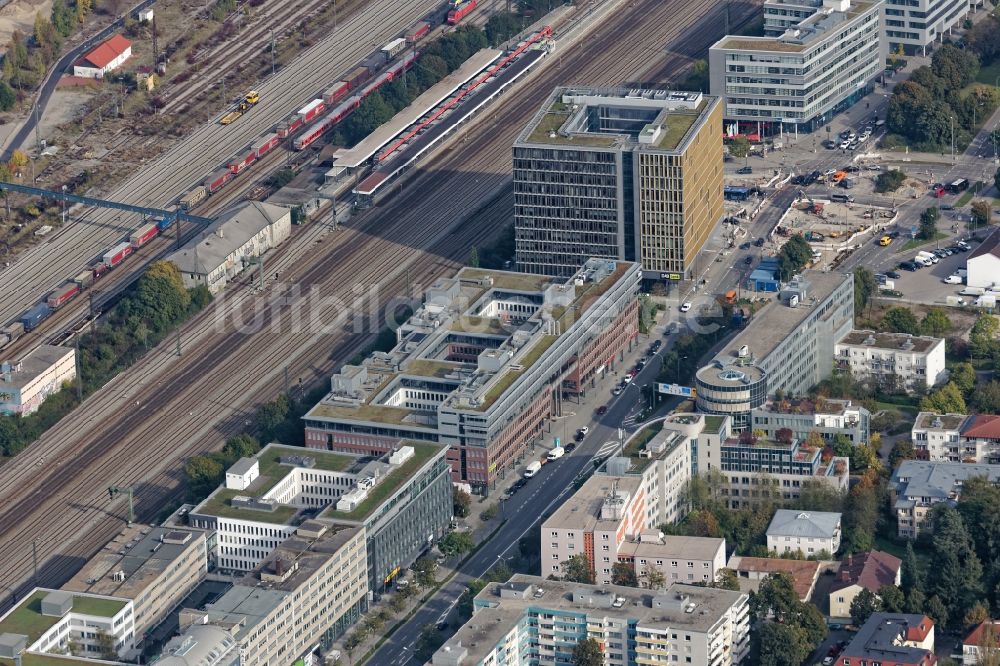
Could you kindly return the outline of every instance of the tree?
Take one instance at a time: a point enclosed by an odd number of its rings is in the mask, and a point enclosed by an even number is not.
[[[463,531],[453,531],[445,535],[437,545],[442,554],[449,556],[458,555],[472,551],[475,547],[475,543],[470,533]]]
[[[15,149],[11,155],[9,163],[10,169],[15,172],[20,172],[29,164],[29,157],[22,149]]]
[[[755,644],[758,659],[751,661],[762,666],[801,666],[812,649],[805,639],[804,631],[799,627],[773,622],[763,622],[756,632],[751,633],[752,639],[756,639]]]
[[[666,577],[657,567],[651,564],[648,564],[645,569],[643,576],[644,580],[644,584],[648,589],[657,590],[662,589],[666,584]]]
[[[16,95],[14,91],[6,81],[0,81],[0,111],[10,111],[16,105]]]
[[[603,652],[599,643],[593,638],[587,637],[578,641],[573,650],[572,657],[572,663],[576,666],[603,666],[604,662]]]
[[[242,434],[233,437],[227,440],[223,448],[223,453],[227,459],[234,462],[239,459],[245,457],[251,457],[257,454],[261,448],[259,441],[249,434]]]
[[[474,268],[478,268],[480,264],[479,254],[477,249],[474,245],[470,252],[469,262],[469,266]]]
[[[914,589],[922,589],[923,586],[921,574],[917,561],[912,541],[907,541],[905,554],[901,566],[901,588],[907,595]]]
[[[187,461],[184,469],[190,498],[200,500],[208,496],[219,484],[224,477],[224,468],[220,462],[208,456],[194,456]]]
[[[900,588],[894,585],[884,585],[880,587],[878,594],[879,604],[879,609],[884,612],[899,613],[906,612],[906,599],[904,593]]]
[[[491,15],[485,26],[485,35],[491,46],[498,46],[518,33],[521,28],[521,22],[515,14],[504,12],[498,12]]]
[[[975,370],[971,363],[963,362],[954,365],[949,372],[949,380],[954,383],[961,393],[965,396],[969,396],[976,385],[977,378]]]
[[[458,488],[457,486],[453,486],[453,514],[457,517],[465,518],[469,516],[471,512],[471,503],[472,499],[470,494]]]
[[[872,296],[877,292],[878,286],[872,270],[862,266],[854,268],[854,289],[855,317],[858,318],[868,305]]]
[[[872,614],[879,610],[878,599],[875,594],[866,588],[862,588],[862,590],[855,596],[850,605],[850,614],[854,625],[859,626],[864,624]]]
[[[970,353],[975,358],[993,357],[997,349],[997,333],[1000,328],[1000,321],[995,316],[988,314],[983,314],[978,317],[969,334]]]
[[[739,591],[740,587],[737,573],[732,568],[721,568],[718,572],[718,578],[711,587],[734,591]]]
[[[971,628],[989,620],[990,618],[990,608],[980,600],[975,603],[966,613],[963,619],[963,625],[967,628]]]
[[[914,611],[911,607],[911,612],[924,612],[938,625],[943,627],[947,626],[949,618],[948,609],[940,598],[936,594],[927,600],[922,609]]]
[[[978,413],[995,414],[1000,413],[1000,381],[995,380],[978,387],[973,395],[972,400],[973,406]]]
[[[751,146],[750,142],[745,136],[737,136],[729,142],[729,151],[731,155],[737,158],[746,158],[750,152]]]
[[[562,565],[563,577],[566,581],[588,584],[593,584],[595,581],[595,574],[584,554],[578,554],[573,556],[568,560],[561,563]]]
[[[717,519],[710,511],[704,510],[697,510],[690,513],[686,521],[688,532],[690,536],[719,538],[721,535],[720,527]]]
[[[615,562],[612,567],[612,584],[633,587],[638,587],[638,580],[634,568],[629,564],[625,562]]]
[[[937,231],[936,225],[941,216],[938,207],[933,206],[927,208],[921,213],[920,218],[918,237],[925,240],[930,240],[934,238]]]
[[[975,53],[968,50],[960,49],[950,44],[944,44],[933,54],[931,67],[934,73],[945,81],[950,90],[956,91],[972,83],[979,71],[979,60]]]
[[[291,407],[287,394],[281,394],[275,400],[262,404],[257,408],[256,415],[256,426],[259,432],[265,436],[265,441],[271,438],[272,433],[287,419]]]
[[[467,585],[461,596],[457,605],[457,609],[462,622],[463,622],[472,616],[473,604],[473,599],[485,588],[488,583],[480,579],[472,579]]]
[[[978,199],[972,202],[971,207],[971,215],[974,228],[986,227],[991,224],[991,220],[992,210],[990,200]]]
[[[940,414],[954,413],[963,414],[967,411],[966,404],[961,392],[953,382],[949,382],[942,387],[929,395],[922,398],[920,404],[921,411],[928,411]]]
[[[427,624],[422,627],[417,640],[416,652],[421,661],[429,662],[435,653],[443,644],[445,640],[445,636],[438,630],[434,624]]]
[[[489,582],[505,582],[510,579],[514,572],[504,560],[500,560],[489,570],[485,577]]]
[[[884,482],[875,470],[867,470],[848,492],[843,519],[845,528],[842,543],[843,550],[848,553],[863,552],[871,549],[874,545],[874,538],[877,531],[880,514],[881,500],[884,493]]]
[[[432,587],[436,582],[434,575],[437,565],[433,558],[425,556],[416,560],[412,567],[416,583],[422,587]]]
[[[756,620],[764,620],[772,616],[777,622],[784,622],[792,618],[799,602],[798,596],[795,591],[793,578],[785,573],[773,573],[762,579],[756,593],[750,597],[749,608],[752,617]]]
[[[871,444],[857,444],[851,448],[850,463],[850,467],[851,471],[858,472],[869,470],[877,471],[881,470],[881,463],[878,458],[877,452],[877,448]]]
[[[875,191],[879,193],[884,193],[894,191],[903,185],[907,176],[902,170],[896,169],[890,169],[879,174],[876,180]]]
[[[889,309],[885,314],[881,323],[881,328],[887,331],[897,333],[908,333],[912,335],[919,335],[919,324],[914,314],[908,307],[897,306]]]
[[[889,455],[888,460],[890,468],[894,469],[905,460],[911,460],[915,458],[915,449],[912,441],[904,438],[898,440],[894,443]]]
[[[978,598],[983,589],[983,570],[979,559],[973,547],[973,542],[958,510],[946,503],[939,503],[931,510],[931,526],[933,550],[930,569],[935,575],[927,581],[934,597],[941,601],[950,617],[957,618]]]
[[[115,660],[119,657],[116,647],[116,642],[113,636],[102,630],[97,630],[96,637],[97,647],[102,660]]]
[[[778,254],[779,268],[782,274],[782,278],[787,280],[800,271],[812,257],[812,249],[808,242],[807,243],[801,235],[794,235],[782,247]]]
[[[920,335],[943,338],[951,330],[952,324],[950,320],[943,310],[935,307],[936,308],[930,308],[921,321],[920,326]]]

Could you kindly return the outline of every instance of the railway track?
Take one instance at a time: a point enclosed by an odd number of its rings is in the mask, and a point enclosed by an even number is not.
[[[305,227],[269,263],[291,287],[265,291],[239,290],[220,300],[184,328],[185,355],[178,360],[165,343],[47,433],[41,440],[0,470],[0,563],[0,578],[16,588],[29,576],[32,538],[45,562],[40,575],[48,584],[57,584],[120,528],[111,513],[122,515],[122,505],[108,506],[104,487],[109,484],[135,486],[139,515],[150,518],[178,486],[182,461],[190,455],[217,448],[225,437],[244,428],[256,404],[280,391],[285,367],[295,382],[326,378],[331,369],[374,336],[382,319],[371,298],[377,286],[383,307],[390,296],[419,295],[419,287],[456,268],[466,259],[470,246],[483,244],[502,228],[496,221],[510,221],[510,148],[513,138],[556,83],[614,84],[659,67],[672,56],[660,47],[681,39],[709,12],[682,0],[647,0],[622,9],[603,24],[601,32],[588,42],[560,52],[563,60],[538,73],[516,97],[504,96],[469,127],[470,139],[438,154],[386,204],[362,214],[333,236],[320,226]],[[474,216],[467,215],[483,201],[490,202]],[[652,56],[645,48],[658,45]],[[297,255],[291,248],[307,248]]]
[[[408,27],[438,4],[438,0],[371,0],[350,18],[340,24],[336,32],[304,53],[292,64],[258,85],[263,100],[253,111],[231,126],[220,126],[213,120],[200,127],[116,190],[107,194],[108,199],[164,207],[215,168],[301,106],[302,101],[322,90],[340,72],[344,72],[371,51],[370,41],[380,42]],[[138,225],[135,216],[123,216],[116,222],[117,212],[98,211],[86,215],[87,222],[69,225],[53,235],[49,241],[19,255],[12,266],[0,272],[0,283],[13,286],[0,295],[0,322],[11,321],[33,303]]]

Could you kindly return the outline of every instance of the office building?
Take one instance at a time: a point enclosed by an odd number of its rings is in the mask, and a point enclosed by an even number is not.
[[[788,30],[814,14],[823,6],[823,0],[765,0],[763,5],[764,35],[768,37],[779,37]]]
[[[801,396],[832,372],[831,360],[835,342],[852,330],[854,312],[853,275],[832,272],[806,271],[783,287],[777,300],[759,310],[745,328],[720,350],[711,363],[698,370],[695,377],[697,389],[697,407],[699,412],[731,416],[734,430],[745,430],[750,425],[752,409],[763,407],[768,396],[780,390],[786,396]]]
[[[130,600],[106,596],[40,588],[35,588],[6,613],[0,616],[0,666],[16,666],[49,663],[43,660],[54,654],[65,656],[67,665],[78,666],[84,659],[133,659],[138,655],[134,648],[136,639],[133,622],[133,606]]]
[[[766,542],[768,550],[775,551],[779,556],[786,553],[800,552],[804,557],[812,557],[824,552],[830,557],[838,552],[841,541],[841,514],[835,512],[805,511],[778,509],[775,514],[766,532]]]
[[[927,55],[935,41],[944,40],[969,12],[971,7],[979,3],[968,0],[885,0],[885,23],[884,36],[889,50],[894,53],[901,45],[905,53]]]
[[[310,659],[318,646],[326,650],[367,610],[368,596],[365,529],[361,526],[321,525],[309,522],[301,526],[260,564],[204,609],[185,609],[180,616],[182,633],[177,643],[201,641],[204,647],[215,643],[220,654],[232,652],[231,639],[238,647],[240,666],[292,664],[299,659]],[[201,627],[210,625],[225,631],[206,636]],[[157,666],[170,666],[170,660],[165,660]]]
[[[849,400],[819,398],[812,400],[806,398],[770,399],[762,406],[751,410],[751,429],[762,431],[768,439],[775,439],[779,430],[789,429],[795,439],[805,440],[813,433],[817,433],[827,442],[831,443],[841,434],[854,444],[868,443],[870,436],[870,412],[860,405],[855,405]]]
[[[946,379],[944,339],[898,333],[884,333],[866,330],[854,330],[838,341],[835,348],[837,366],[842,369],[849,369],[856,379],[869,381],[884,387],[891,392],[898,389],[922,392]]]
[[[932,666],[938,662],[935,653],[935,626],[933,621],[926,615],[876,612],[864,623],[838,657],[838,663],[844,666],[866,666],[880,664],[899,666]]]
[[[901,579],[901,560],[890,554],[879,551],[870,551],[849,555],[843,560],[829,590],[830,617],[851,618],[850,605],[863,588],[877,595],[882,586],[887,585],[899,586]]]
[[[75,352],[72,347],[44,345],[38,346],[17,362],[3,362],[0,366],[0,414],[27,416],[37,411],[48,396],[59,391],[76,377]]]
[[[722,484],[717,490],[730,508],[746,506],[762,500],[793,500],[800,496],[802,488],[814,483],[824,484],[838,491],[847,491],[849,476],[849,458],[824,456],[822,449],[793,438],[785,441],[762,438],[748,430],[734,436],[730,418],[707,417],[706,422],[710,425],[698,439],[695,460],[695,469],[698,474],[715,473]]]
[[[259,470],[250,486],[244,486],[239,474],[226,475],[237,484],[220,488],[187,514],[192,526],[217,532],[212,555],[219,569],[236,572],[247,572],[259,566],[275,548],[308,525],[315,530],[334,524],[360,527],[366,542],[369,588],[377,598],[399,573],[411,564],[434,540],[442,536],[452,517],[452,488],[444,447],[432,443],[400,442],[394,450],[374,457],[303,449],[270,444],[254,458]]]
[[[473,615],[431,658],[433,666],[489,666],[531,664],[572,663],[572,649],[583,638],[592,638],[600,644],[606,663],[624,666],[659,663],[683,663],[718,666],[734,666],[747,656],[749,649],[748,594],[739,592],[674,583],[663,591],[642,590],[630,587],[584,585],[515,574],[508,583],[491,583],[473,599]]]
[[[718,98],[700,93],[633,89],[557,88],[522,132],[513,146],[516,258],[520,271],[570,277],[590,256],[641,263],[644,278],[652,280],[678,280],[690,277],[694,261],[723,215],[722,111]]]
[[[136,642],[141,642],[146,632],[155,627],[202,581],[207,573],[208,556],[206,532],[199,530],[157,527],[133,523],[124,529],[97,554],[88,561],[61,589],[69,592],[86,593],[131,600],[133,607],[133,620]]]
[[[808,11],[810,2],[770,3],[765,4],[765,28],[773,35],[781,25],[787,29],[777,36],[726,36],[709,49],[710,93],[723,98],[725,122],[736,124],[739,132],[777,135],[783,132],[815,131],[828,124],[834,115],[846,109],[874,90],[875,82],[884,70],[887,52],[882,36],[882,0],[824,0],[809,16],[793,24],[798,14]],[[775,12],[792,12],[781,18]],[[783,10],[786,3],[794,6]]]
[[[915,538],[921,530],[924,522],[933,505],[945,501],[953,503],[959,500],[963,483],[973,477],[984,477],[993,484],[1000,484],[1000,465],[921,461],[917,460],[906,460],[892,474],[889,484],[892,506],[897,518],[897,533],[900,538]]]
[[[446,447],[454,481],[470,484],[476,493],[487,494],[497,479],[512,471],[534,443],[538,443],[550,427],[550,419],[562,413],[564,396],[581,396],[596,387],[596,381],[616,369],[638,336],[638,292],[641,272],[636,264],[593,259],[568,279],[464,267],[455,277],[437,280],[425,293],[424,305],[397,330],[398,344],[391,351],[374,353],[360,365],[345,366],[331,379],[331,391],[304,416],[306,447],[371,455],[388,449],[400,439],[438,443]]]

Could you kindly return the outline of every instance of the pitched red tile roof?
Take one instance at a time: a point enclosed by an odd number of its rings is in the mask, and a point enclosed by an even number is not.
[[[983,631],[987,623],[984,622],[975,627],[963,640],[963,644],[969,646],[977,646],[981,643]],[[998,635],[1000,635],[1000,621],[993,621],[992,623]]]
[[[961,432],[961,436],[970,438],[1000,439],[1000,416],[992,415],[976,415],[966,422],[965,428]]]
[[[796,593],[802,601],[807,599],[818,576],[820,565],[818,561],[749,557],[739,557],[738,563],[732,563],[737,572],[751,572],[765,574],[780,572],[788,574],[792,577]]]
[[[93,50],[84,56],[85,60],[96,67],[102,69],[132,46],[132,42],[121,35],[116,34],[104,41]]]
[[[925,614],[919,623],[908,625],[906,631],[906,640],[919,643],[923,641],[934,627],[934,622]]]
[[[848,556],[842,563],[831,588],[831,593],[856,584],[876,593],[882,585],[890,585],[895,584],[896,576],[901,567],[901,560],[890,554],[880,551],[869,551],[869,552]]]

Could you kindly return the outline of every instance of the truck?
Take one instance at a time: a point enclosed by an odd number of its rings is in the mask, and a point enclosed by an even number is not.
[[[542,465],[540,461],[533,461],[528,464],[523,474],[524,478],[531,478],[537,474],[540,470]]]
[[[82,289],[89,287],[93,282],[95,278],[92,268],[87,270],[83,271],[76,276],[73,281]]]
[[[975,287],[967,286],[958,293],[966,296],[978,296],[982,295],[986,293],[986,289],[981,287]]]
[[[154,223],[149,223],[144,225],[131,234],[129,240],[133,248],[138,249],[148,242],[157,235],[158,231],[157,225]]]
[[[104,254],[102,259],[104,264],[109,268],[114,268],[124,260],[128,256],[132,253],[133,248],[131,244],[126,241],[117,245]]]
[[[190,210],[193,208],[206,198],[208,193],[204,186],[199,185],[195,187],[181,198],[179,204],[182,209],[186,210]]]
[[[57,309],[75,296],[80,292],[80,285],[75,282],[67,282],[59,288],[52,292],[48,297],[46,301],[47,305],[53,310]]]
[[[52,311],[47,303],[38,303],[22,315],[19,320],[25,332],[33,330],[43,321],[51,315]]]
[[[382,48],[381,51],[387,62],[391,60],[405,49],[407,45],[407,40],[404,38],[398,38],[391,41]]]

